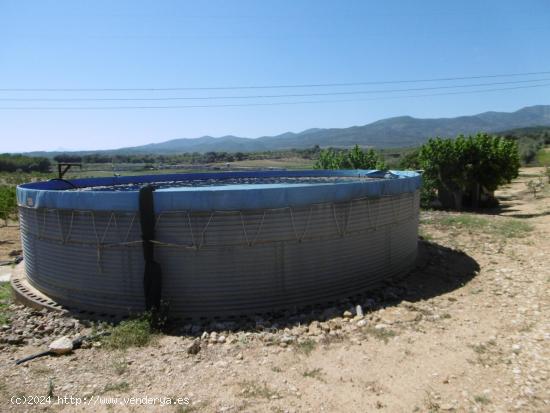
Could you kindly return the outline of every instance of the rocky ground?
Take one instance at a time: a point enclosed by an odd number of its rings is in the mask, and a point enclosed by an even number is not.
[[[40,358],[16,367],[14,360],[46,348],[48,343],[61,336],[75,337],[109,330],[108,326],[96,325],[64,315],[33,310],[2,301],[3,323],[0,327],[1,366],[0,389],[0,411],[67,411],[279,412],[360,411],[403,412],[550,412],[549,373],[550,340],[549,307],[550,191],[535,199],[526,191],[525,180],[541,171],[530,167],[516,182],[499,192],[503,207],[491,214],[423,212],[421,218],[421,260],[408,277],[362,297],[342,301],[339,306],[271,319],[255,319],[240,325],[228,323],[174,326],[163,334],[157,334],[143,347],[124,349],[101,340],[85,341],[83,347],[65,356]],[[42,396],[44,404],[18,405],[10,403],[13,396]],[[154,405],[124,405],[123,397],[146,397],[158,397]],[[60,403],[58,397],[78,397],[89,406]],[[178,405],[161,406],[169,401]]]

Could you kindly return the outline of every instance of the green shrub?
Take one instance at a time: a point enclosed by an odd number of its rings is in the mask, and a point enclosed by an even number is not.
[[[36,171],[41,172],[49,172],[51,164],[49,159],[42,157],[31,157],[19,154],[12,154],[6,153],[4,154],[0,154],[0,171],[13,172],[19,171],[28,172]]]
[[[460,136],[455,139],[443,139],[439,138],[431,139],[420,149],[419,158],[424,174],[425,181],[432,182],[438,193],[439,199],[445,207],[461,209],[464,201],[468,202],[471,207],[480,207],[480,197],[485,194],[492,194],[501,185],[509,182],[518,176],[520,163],[517,145],[516,141],[490,136],[486,134],[479,134],[475,136]],[[445,198],[446,193],[449,197]]]
[[[15,186],[0,185],[0,220],[6,220],[15,216],[17,211],[16,190]]]
[[[0,283],[0,325],[7,324],[9,319],[9,313],[8,308],[11,303],[11,287],[9,282],[4,283]]]
[[[103,339],[105,346],[110,349],[116,349],[123,350],[132,347],[142,347],[148,345],[153,336],[153,331],[151,325],[151,315],[145,314],[133,319],[122,321],[111,329],[110,334]]]
[[[539,165],[546,166],[550,166],[550,148],[543,148],[538,151],[537,156],[537,161]]]
[[[380,155],[373,150],[374,149],[362,150],[357,144],[355,147],[350,150],[341,150],[337,151],[332,149],[321,150],[319,154],[319,158],[313,167],[316,169],[386,169],[386,166]]]

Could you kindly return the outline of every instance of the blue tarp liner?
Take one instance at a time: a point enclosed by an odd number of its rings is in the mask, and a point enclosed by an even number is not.
[[[421,185],[421,174],[411,171],[345,170],[302,170],[300,171],[258,171],[152,175],[62,180],[55,180],[24,184],[17,187],[17,199],[19,205],[33,208],[43,208],[110,211],[138,211],[139,191],[94,191],[92,187],[99,187],[136,184],[143,185],[161,182],[209,179],[219,179],[221,184],[209,186],[163,188],[157,189],[154,193],[155,212],[178,211],[220,211],[293,207],[297,207],[326,202],[341,202],[364,197],[376,197],[416,191]],[[246,178],[276,178],[278,177],[354,177],[377,178],[371,180],[330,183],[262,184],[223,184],[223,179]],[[73,191],[74,187],[92,189],[84,191]]]

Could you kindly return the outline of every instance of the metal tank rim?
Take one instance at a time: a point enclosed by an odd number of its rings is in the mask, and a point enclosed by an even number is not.
[[[352,199],[393,195],[417,190],[421,184],[421,175],[413,171],[347,170],[297,170],[293,171],[256,171],[204,173],[193,173],[74,179],[69,181],[55,180],[23,184],[17,187],[17,199],[19,207],[107,211],[139,211],[138,191],[68,191],[76,187],[99,187],[132,184],[154,184],[160,182],[195,180],[245,178],[339,177],[376,178],[371,180],[333,183],[279,184],[241,184],[167,188],[156,190],[154,196],[156,213],[169,211],[188,210],[197,211],[258,209],[306,206],[312,204],[328,202],[343,202]]]

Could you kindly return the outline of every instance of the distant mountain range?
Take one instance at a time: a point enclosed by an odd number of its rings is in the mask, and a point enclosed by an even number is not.
[[[450,118],[421,119],[408,116],[395,117],[381,120],[362,126],[354,126],[346,128],[310,129],[297,133],[289,132],[275,136],[265,136],[257,138],[246,138],[234,136],[187,138],[175,139],[159,143],[109,150],[98,150],[71,152],[77,154],[97,153],[116,154],[140,153],[163,154],[171,153],[220,151],[231,152],[250,152],[274,150],[308,148],[317,145],[324,147],[350,147],[356,144],[365,147],[388,148],[418,146],[431,137],[454,137],[460,134],[470,134],[480,132],[497,132],[509,129],[537,126],[550,126],[550,105],[539,105],[522,108],[514,112],[486,112],[475,115]],[[60,152],[33,152],[28,155],[54,156]]]

